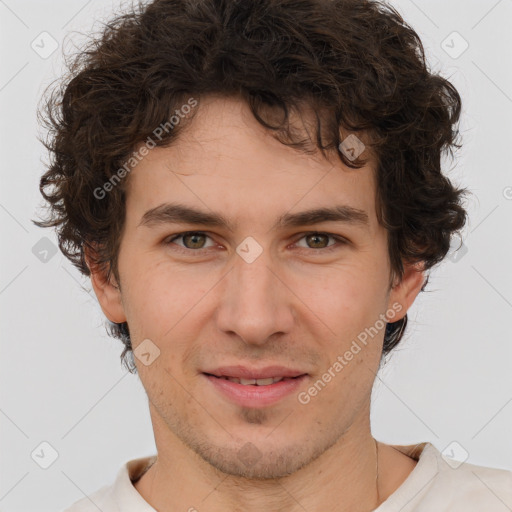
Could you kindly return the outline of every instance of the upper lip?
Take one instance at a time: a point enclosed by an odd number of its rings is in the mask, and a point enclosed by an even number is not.
[[[230,377],[248,379],[263,379],[273,377],[296,377],[306,374],[306,372],[299,370],[275,365],[257,369],[235,364],[234,366],[225,366],[202,372],[220,377]]]

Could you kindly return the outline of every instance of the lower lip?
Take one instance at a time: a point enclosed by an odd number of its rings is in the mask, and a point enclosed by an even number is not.
[[[230,400],[241,406],[257,408],[274,404],[283,398],[297,391],[308,375],[304,375],[291,379],[284,380],[271,384],[262,386],[252,385],[244,385],[221,378],[206,374],[205,376],[215,387],[219,391]]]

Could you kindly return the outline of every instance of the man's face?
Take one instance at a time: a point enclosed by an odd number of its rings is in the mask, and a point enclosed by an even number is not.
[[[128,321],[134,352],[144,339],[152,355],[156,344],[160,354],[148,365],[154,355],[136,359],[139,375],[148,395],[157,445],[183,443],[212,465],[227,473],[251,477],[274,478],[292,473],[313,460],[342,438],[367,428],[370,395],[381,354],[384,331],[381,320],[395,300],[388,286],[390,273],[386,231],[378,224],[375,209],[375,183],[372,168],[348,169],[338,161],[304,154],[278,143],[252,116],[248,106],[239,100],[210,97],[201,101],[195,118],[172,147],[152,149],[128,177],[125,225],[118,259],[123,314]],[[250,388],[205,374],[221,373],[218,368],[232,366],[259,371],[276,364],[306,376],[255,390],[256,396],[249,397]],[[169,202],[223,216],[234,228],[150,218],[143,222],[144,213]],[[367,221],[319,221],[312,225],[274,226],[282,216],[319,208],[332,209],[343,205],[366,213]],[[350,360],[336,366],[363,331],[380,328]],[[317,393],[307,392],[320,378],[325,385],[317,385]],[[187,230],[198,233],[171,240]],[[331,368],[331,380],[321,377]]]

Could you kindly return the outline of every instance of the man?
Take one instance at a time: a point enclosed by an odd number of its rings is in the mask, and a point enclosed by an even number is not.
[[[467,464],[449,465],[433,445],[390,446],[373,439],[370,426],[370,394],[382,358],[402,339],[409,307],[427,283],[427,271],[446,256],[452,235],[463,227],[467,215],[460,202],[465,191],[454,187],[440,171],[441,152],[454,146],[461,106],[459,94],[448,81],[427,71],[419,38],[393,9],[376,2],[345,0],[193,0],[157,0],[146,7],[112,21],[96,44],[76,60],[62,98],[48,99],[48,119],[54,130],[48,147],[54,158],[40,185],[52,208],[52,216],[40,226],[57,226],[63,252],[91,281],[112,333],[124,342],[123,360],[140,378],[147,393],[157,449],[156,456],[131,460],[121,468],[114,483],[75,503],[68,511],[297,511],[301,510],[372,511],[504,511],[512,507],[512,472]]]

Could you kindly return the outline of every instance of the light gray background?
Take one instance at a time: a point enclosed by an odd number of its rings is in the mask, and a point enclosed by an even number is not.
[[[1,157],[0,192],[0,329],[1,337],[0,380],[0,511],[57,511],[112,481],[122,462],[154,453],[155,449],[145,394],[137,376],[128,375],[120,365],[121,343],[106,336],[101,311],[93,294],[80,288],[88,284],[60,253],[44,255],[40,246],[43,236],[56,243],[53,232],[38,228],[29,222],[42,202],[37,186],[47,154],[37,139],[35,110],[43,89],[62,70],[62,52],[83,41],[83,36],[121,4],[104,0],[78,1],[0,0],[0,130]],[[465,255],[444,262],[432,273],[427,293],[421,293],[411,311],[407,337],[378,377],[373,396],[372,422],[374,435],[384,442],[402,444],[430,441],[442,451],[455,440],[468,454],[469,463],[512,469],[512,343],[509,325],[512,319],[512,174],[510,161],[512,100],[511,0],[481,0],[421,1],[401,0],[392,2],[422,37],[432,69],[450,78],[461,93],[464,104],[462,128],[465,145],[454,162],[446,161],[449,177],[473,191],[469,204],[470,222],[464,234]],[[39,445],[45,441],[58,452],[58,457],[48,469],[42,469],[30,455],[34,450],[48,459],[51,450]],[[49,58],[42,58],[31,46],[32,42],[50,50],[50,38],[39,35],[46,30],[60,46]],[[452,32],[457,31],[470,46],[458,57],[463,43]]]

